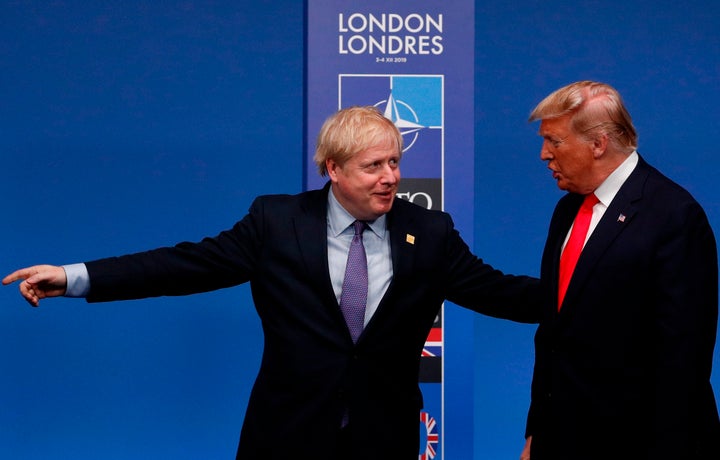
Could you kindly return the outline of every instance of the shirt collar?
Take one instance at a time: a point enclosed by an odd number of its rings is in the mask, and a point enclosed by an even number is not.
[[[594,192],[598,199],[607,208],[619,190],[638,164],[639,158],[637,151],[633,151],[623,162],[620,166],[616,168]]]
[[[334,194],[331,186],[328,196],[328,208],[327,217],[330,233],[336,237],[345,231],[356,219],[346,210],[341,206]],[[373,221],[365,221],[368,226],[379,238],[383,239],[385,235],[387,215],[384,214]]]

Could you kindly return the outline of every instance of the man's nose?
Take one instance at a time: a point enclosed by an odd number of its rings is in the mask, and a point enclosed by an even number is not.
[[[544,161],[548,161],[554,158],[552,154],[548,148],[548,141],[544,140],[541,148],[540,155],[540,159]]]
[[[397,180],[397,174],[398,170],[397,167],[394,168],[387,164],[383,166],[382,177],[383,182],[390,184],[394,184]]]

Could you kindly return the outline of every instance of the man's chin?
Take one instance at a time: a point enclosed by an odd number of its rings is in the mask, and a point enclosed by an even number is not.
[[[376,219],[381,216],[385,214],[391,210],[394,199],[384,200],[384,202],[377,205],[373,207],[374,218],[372,220]]]

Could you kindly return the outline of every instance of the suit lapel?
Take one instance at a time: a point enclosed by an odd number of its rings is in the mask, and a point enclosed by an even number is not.
[[[342,318],[332,286],[329,273],[328,262],[327,237],[327,203],[329,187],[329,182],[323,189],[308,193],[301,204],[301,212],[293,218],[294,236],[302,257],[306,272],[311,280],[317,280],[319,290],[322,294],[323,304],[334,306],[340,318]]]
[[[608,248],[630,223],[638,209],[638,203],[642,196],[642,191],[649,172],[649,167],[641,158],[635,169],[621,187],[587,242],[579,258],[567,291],[564,304],[572,305],[572,299],[580,292],[582,287],[591,276],[594,269]]]
[[[414,262],[415,240],[417,234],[417,230],[412,230],[415,226],[415,220],[411,213],[404,212],[408,204],[405,201],[394,206],[392,211],[388,215],[388,228],[391,244],[391,252],[393,263],[393,280],[396,278],[401,278],[406,274],[410,272]],[[389,292],[394,285],[392,282],[387,292]]]
[[[413,214],[406,212],[406,206],[413,206],[397,198],[391,210],[387,215],[387,227],[390,239],[393,270],[392,279],[375,312],[360,338],[364,336],[366,331],[371,330],[374,323],[383,321],[382,317],[387,314],[391,307],[389,301],[392,297],[393,290],[398,280],[403,278],[412,272],[415,250],[414,238],[417,234],[417,230],[413,230],[415,220]]]

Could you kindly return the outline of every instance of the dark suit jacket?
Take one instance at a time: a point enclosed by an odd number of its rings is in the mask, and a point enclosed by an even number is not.
[[[561,309],[557,312],[558,266],[561,246],[584,197],[570,193],[559,201],[552,218],[540,270],[546,309],[536,334],[536,358],[527,433],[533,435],[532,460],[623,459],[685,459],[716,458],[720,424],[710,379],[718,311],[718,271],[715,239],[704,212],[691,195],[640,159],[639,164],[616,195],[582,252]]]
[[[287,460],[307,451],[315,459],[336,460],[335,444],[344,408],[349,408],[354,459],[416,460],[419,452],[419,412],[423,402],[418,386],[418,370],[422,347],[444,299],[493,316],[528,322],[539,321],[538,293],[539,280],[505,275],[473,256],[445,213],[430,211],[398,199],[388,214],[394,275],[380,306],[354,346],[333,292],[328,271],[326,225],[328,187],[292,196],[266,196],[256,199],[248,214],[230,230],[198,243],[182,243],[174,247],[87,263],[91,284],[88,301],[103,301],[165,295],[182,295],[232,286],[249,281],[265,337],[263,359],[248,405],[237,456],[241,460]]]

